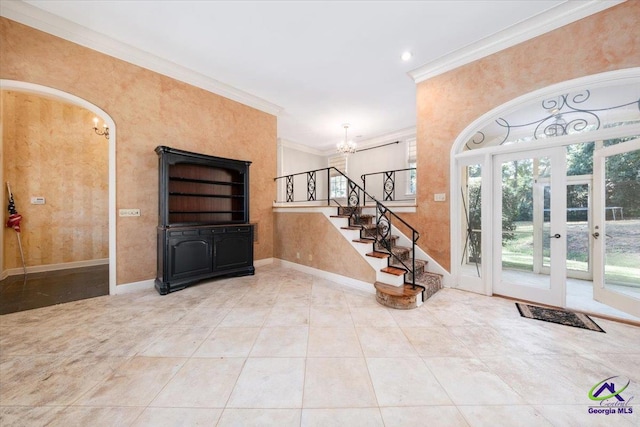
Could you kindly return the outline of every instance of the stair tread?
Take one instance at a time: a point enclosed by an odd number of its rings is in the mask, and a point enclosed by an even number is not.
[[[346,227],[341,227],[341,229],[348,230],[361,230],[361,227],[357,226],[348,226]]]
[[[360,243],[371,244],[375,242],[375,240],[373,239],[363,238],[359,238],[361,239],[356,239],[352,240],[353,242]]]
[[[374,285],[377,290],[381,292],[389,295],[398,296],[414,296],[420,294],[422,291],[422,289],[418,287],[414,287],[408,284],[400,286],[395,286],[391,285],[381,282],[375,282]]]
[[[425,266],[428,264],[428,261],[416,259],[415,261],[416,267]],[[391,267],[402,268],[404,268],[403,264],[394,262],[390,264]],[[411,265],[411,259],[407,260],[406,265],[409,266]]]
[[[393,246],[391,249],[392,252],[399,254],[404,254],[410,252],[411,250],[410,248],[399,246]]]
[[[368,256],[377,258],[381,259],[390,257],[389,256],[389,254],[384,253],[375,251],[373,252],[367,253],[366,256]]]
[[[428,271],[424,271],[423,274],[426,276],[430,276],[434,277],[443,278],[444,276],[442,274]]]
[[[389,266],[382,269],[381,270],[381,271],[386,273],[398,276],[403,275],[407,272],[405,271],[407,270],[403,269]]]

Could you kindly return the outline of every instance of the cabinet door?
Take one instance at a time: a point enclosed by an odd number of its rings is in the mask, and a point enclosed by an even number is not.
[[[169,252],[170,280],[196,276],[212,272],[212,238],[209,236],[203,236],[195,235],[193,236],[182,236],[169,239]]]
[[[247,226],[245,227],[228,227],[225,232],[214,236],[214,271],[250,266],[253,264],[253,235],[251,227]]]

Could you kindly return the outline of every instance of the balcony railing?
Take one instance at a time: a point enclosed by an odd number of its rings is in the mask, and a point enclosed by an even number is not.
[[[407,272],[410,279],[410,283],[414,288],[418,287],[425,291],[424,287],[415,283],[416,262],[415,257],[416,243],[420,236],[417,230],[409,224],[363,188],[340,171],[334,167],[330,167],[277,177],[273,179],[281,185],[278,186],[279,196],[275,203],[313,203],[330,206],[343,207],[342,211],[349,214],[349,225],[360,225],[361,208],[365,206],[365,200],[373,201],[375,205],[375,221],[376,231],[373,236],[365,236],[373,239],[375,250],[382,250],[389,255],[389,259],[402,265]],[[411,234],[411,255],[409,260],[402,260],[395,255],[392,250],[392,228],[398,223],[402,224]],[[331,176],[338,177],[343,177],[346,184],[346,189],[332,188]]]
[[[416,168],[406,168],[400,169],[370,173],[361,175],[364,190],[367,191],[379,200],[384,202],[393,201],[406,201],[415,200],[416,184]]]

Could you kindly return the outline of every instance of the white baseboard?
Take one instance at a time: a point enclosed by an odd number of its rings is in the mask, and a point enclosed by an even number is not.
[[[254,260],[254,267],[257,268],[273,264],[274,262],[274,258],[264,258],[266,259]]]
[[[86,267],[109,264],[109,258],[103,258],[105,259],[100,259],[80,261],[64,263],[33,266],[26,266],[27,274],[32,273],[44,272]],[[9,276],[25,274],[23,268],[11,268],[13,269],[8,269],[2,272],[1,278],[3,279]]]
[[[125,284],[117,285],[115,290],[114,295],[120,295],[139,291],[144,290],[154,289],[155,279],[146,280],[135,282]]]
[[[372,283],[362,281],[337,274],[325,271],[299,264],[284,260],[278,260],[281,265],[286,268],[290,268],[338,283],[358,290],[373,294],[375,294],[375,289]]]

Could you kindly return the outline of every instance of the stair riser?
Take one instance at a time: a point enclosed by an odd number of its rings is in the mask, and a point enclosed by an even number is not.
[[[391,248],[395,248],[397,243],[397,238],[393,237],[392,237],[388,239],[388,240],[391,246]],[[375,249],[384,251],[385,249],[381,243],[376,243],[375,245]],[[366,233],[371,235],[365,236],[368,237],[376,237],[375,234]],[[380,240],[377,241],[380,242]]]
[[[398,287],[403,286],[405,281],[403,275],[398,276],[380,271],[376,271],[376,280],[390,285]]]
[[[358,216],[350,219],[350,225],[358,225],[371,226],[372,224],[373,218],[369,216]]]
[[[413,275],[412,273],[408,273],[404,275],[407,282],[412,283],[413,281]],[[416,267],[416,277],[418,277],[422,274],[424,273],[424,267]]]
[[[354,213],[359,214],[362,212],[362,208],[358,207],[348,208],[350,207],[339,207],[338,210],[338,215],[349,216],[350,216],[352,212],[356,212]]]
[[[419,307],[422,303],[422,299],[420,294],[413,296],[394,296],[383,293],[379,291],[376,291],[376,298],[377,302],[384,306],[396,309],[400,309],[404,310],[413,309]]]

